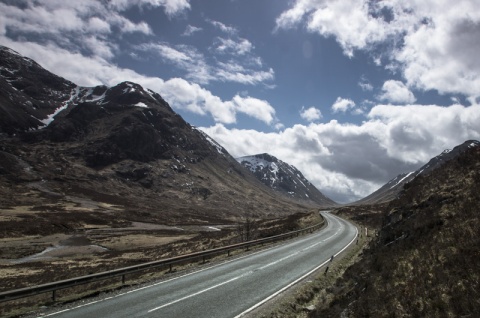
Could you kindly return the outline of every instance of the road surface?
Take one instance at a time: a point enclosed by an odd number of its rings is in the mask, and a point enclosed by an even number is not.
[[[40,317],[113,317],[117,318],[150,317],[206,317],[211,318],[240,317],[303,278],[323,265],[327,266],[332,256],[340,252],[348,245],[354,242],[358,231],[351,223],[325,212],[321,212],[329,224],[323,229],[315,233],[291,240],[277,246],[190,273],[100,300],[51,313]]]

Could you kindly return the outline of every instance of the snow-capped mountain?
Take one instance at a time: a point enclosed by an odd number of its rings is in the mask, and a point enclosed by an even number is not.
[[[282,161],[271,155],[265,153],[251,156],[246,156],[235,159],[253,173],[260,181],[274,190],[296,199],[312,201],[325,206],[332,206],[337,204],[321,193],[314,185],[309,182],[297,168]]]
[[[437,156],[433,157],[428,163],[415,171],[401,174],[388,182],[383,186],[373,193],[357,202],[358,203],[373,203],[386,202],[396,198],[400,191],[402,191],[404,185],[420,175],[429,174],[441,166],[446,162],[456,157],[470,148],[480,146],[480,142],[475,140],[469,140],[451,149],[447,149]]]
[[[126,81],[114,86],[81,87],[44,69],[34,61],[0,45],[0,199],[2,206],[37,206],[50,212],[50,203],[76,207],[79,202],[104,202],[88,204],[100,211],[108,210],[108,214],[94,216],[109,222],[113,218],[165,223],[175,219],[185,222],[229,222],[243,216],[247,211],[253,215],[274,217],[304,211],[305,207],[286,199],[263,184],[245,170],[225,149],[204,133],[184,121],[160,95],[135,83]],[[89,217],[89,213],[82,213],[78,218]],[[50,215],[46,216],[46,223],[50,224]]]

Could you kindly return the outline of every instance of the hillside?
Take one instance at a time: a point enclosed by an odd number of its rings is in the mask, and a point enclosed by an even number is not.
[[[374,243],[363,255],[360,261],[348,269],[343,277],[337,281],[335,288],[330,290],[333,300],[329,304],[321,303],[311,317],[413,317],[473,317],[480,312],[480,247],[480,220],[479,216],[480,198],[480,147],[471,147],[461,154],[427,174],[420,175],[406,185],[401,195],[386,207],[382,226]]]
[[[165,223],[189,222],[223,222],[235,220],[248,212],[263,217],[287,215],[303,209],[292,201],[284,201],[275,193],[256,180],[223,149],[210,138],[187,123],[157,94],[134,83],[124,82],[114,86],[81,87],[50,73],[33,61],[1,47],[0,77],[2,88],[0,94],[1,124],[0,173],[1,209],[11,209],[17,206],[25,206],[26,214],[11,219],[7,231],[1,235],[34,234],[82,228],[85,222],[100,225],[122,223],[140,220]],[[31,209],[44,212],[33,229],[30,222],[23,231],[19,226]],[[74,218],[59,215],[73,213],[79,210],[83,212]],[[57,213],[48,215],[53,210]]]
[[[475,140],[469,140],[451,149],[447,149],[437,156],[434,157],[427,163],[415,171],[404,173],[399,175],[388,182],[383,186],[371,194],[355,203],[356,204],[369,204],[384,203],[395,199],[403,189],[406,184],[418,176],[427,174],[441,166],[448,161],[455,158],[472,147],[476,147],[480,146],[480,142]]]
[[[236,227],[248,220],[273,220],[285,218],[289,230],[297,226],[296,220],[316,206],[311,202],[296,202],[275,192],[260,182],[211,138],[183,120],[160,95],[135,83],[123,82],[114,86],[81,87],[49,72],[33,61],[5,47],[0,48],[0,268],[14,273],[23,270],[23,259],[27,259],[26,267],[34,266],[29,261],[46,258],[57,260],[55,272],[62,276],[63,263],[73,258],[84,257],[93,266],[95,260],[107,267],[151,260],[166,255],[174,255],[201,248],[197,243],[213,233],[228,242],[237,240]],[[21,281],[22,286],[50,278],[41,276],[45,267],[33,271],[38,278]],[[80,261],[74,266],[68,266],[68,275],[86,270]],[[12,280],[10,284],[19,283],[13,275],[1,273]],[[218,240],[207,239],[208,244],[218,244]],[[196,244],[178,242],[194,240]]]
[[[335,202],[327,197],[317,189],[314,185],[309,182],[297,168],[282,161],[271,155],[265,153],[251,156],[246,156],[235,159],[249,170],[264,184],[274,190],[286,196],[304,201],[312,201],[324,207],[329,207],[337,205]]]

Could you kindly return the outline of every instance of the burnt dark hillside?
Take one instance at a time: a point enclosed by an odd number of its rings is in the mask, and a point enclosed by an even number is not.
[[[337,281],[335,290],[331,291],[335,297],[328,307],[319,303],[319,309],[310,317],[475,317],[480,311],[480,191],[480,147],[474,147],[430,173],[418,177],[406,185],[400,197],[389,204],[386,208],[382,226],[374,243],[363,255],[361,260],[347,270],[343,278]]]

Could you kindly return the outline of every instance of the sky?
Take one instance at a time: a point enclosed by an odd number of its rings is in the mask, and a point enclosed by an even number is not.
[[[0,43],[35,60],[46,69],[82,86],[115,85],[123,81],[133,81],[157,92],[190,124],[206,132],[236,157],[261,153],[268,153],[298,168],[321,192],[340,203],[352,202],[368,195],[399,174],[415,170],[440,153],[469,139],[480,139],[480,4],[478,0],[290,0],[83,0],[75,1],[53,0],[0,0]]]

